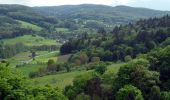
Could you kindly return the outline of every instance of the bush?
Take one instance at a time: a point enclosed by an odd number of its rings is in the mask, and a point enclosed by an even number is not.
[[[104,73],[107,69],[107,67],[104,63],[103,65],[99,65],[95,68],[95,72],[99,73],[100,74],[104,74]]]
[[[34,96],[33,97],[31,100],[68,100],[59,90],[55,88],[51,88],[50,86],[46,86],[42,87],[38,87],[30,88],[28,91],[30,92],[27,94],[32,93],[30,95]],[[28,99],[29,100],[30,100],[30,98]]]
[[[143,100],[143,97],[141,91],[137,88],[131,85],[125,85],[123,88],[119,89],[119,90],[116,95],[116,100]]]
[[[33,78],[39,76],[39,73],[37,72],[30,72],[29,75],[30,78]]]
[[[82,94],[77,95],[76,100],[90,100],[90,97],[89,96],[84,94],[85,93],[80,93]]]
[[[161,92],[161,100],[170,100],[170,92],[164,91],[166,92]]]
[[[50,66],[55,64],[55,62],[53,59],[49,59],[47,63],[49,67]]]
[[[101,62],[92,62],[85,65],[86,69],[89,70],[95,69],[96,67],[101,66],[107,66],[111,64],[110,62],[105,62],[99,61]]]
[[[100,62],[100,57],[92,57],[91,60],[91,62]]]
[[[88,80],[92,79],[94,77],[93,74],[94,73],[85,73],[87,74],[83,74],[79,76],[75,77],[75,79],[73,81],[73,86],[69,86],[65,87],[64,93],[70,100],[74,100],[78,94],[84,92],[85,89],[87,85]]]
[[[79,53],[78,53],[74,55],[69,58],[69,62],[71,62],[78,66],[84,64],[88,63],[89,59],[89,58],[86,53],[82,52],[81,52]]]
[[[132,57],[128,55],[129,56],[125,56],[124,60],[126,61],[124,62],[128,62],[132,60]]]
[[[116,82],[114,83],[116,86],[114,90],[116,91],[123,86],[127,84],[132,84],[141,90],[144,97],[147,98],[149,94],[152,87],[153,86],[158,85],[159,83],[159,73],[157,72],[148,70],[148,66],[149,64],[147,60],[141,59],[137,59],[133,60],[129,62],[125,65],[120,68],[118,74],[117,73],[118,77],[116,78]]]
[[[150,100],[160,100],[161,95],[160,90],[161,89],[157,86],[153,86],[151,89],[151,91],[149,97]]]

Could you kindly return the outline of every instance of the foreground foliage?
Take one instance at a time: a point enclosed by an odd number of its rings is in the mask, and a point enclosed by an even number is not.
[[[70,100],[80,99],[81,96],[87,99],[88,100],[104,100],[102,99],[110,100],[114,99],[119,100],[168,100],[169,96],[169,92],[170,90],[168,84],[169,79],[163,80],[161,76],[165,75],[167,73],[160,73],[159,70],[152,70],[153,63],[157,63],[157,62],[161,63],[163,62],[168,65],[169,61],[170,60],[167,60],[161,61],[161,58],[168,57],[170,56],[166,56],[170,53],[169,46],[168,46],[164,48],[160,48],[159,51],[167,51],[162,54],[156,50],[154,50],[150,52],[146,55],[142,55],[136,59],[133,60],[128,62],[119,69],[118,73],[114,73],[108,74],[110,73],[103,73],[105,74],[100,73],[99,68],[102,72],[103,68],[101,66],[96,68],[98,69],[94,71],[87,74],[85,74],[75,78],[72,85],[66,87],[64,93]],[[159,61],[153,62],[152,61],[155,55],[159,55],[159,54],[163,56],[156,56]],[[160,68],[164,68],[164,66],[160,65],[161,66],[156,65]],[[152,56],[150,55],[153,54]],[[167,69],[168,71],[168,66]]]
[[[117,93],[116,100],[143,100],[142,94],[140,90],[135,87],[131,85],[127,85],[125,86],[118,91]]]
[[[59,100],[67,100],[67,98],[57,89],[49,87],[51,86],[39,87],[28,87],[27,82],[26,84],[27,79],[21,76],[23,75],[18,72],[13,70],[6,66],[4,65],[6,64],[0,64],[0,99],[3,100],[47,100],[45,99],[52,100],[56,99]]]

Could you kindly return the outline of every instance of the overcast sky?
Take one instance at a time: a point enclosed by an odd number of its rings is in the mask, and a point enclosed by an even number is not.
[[[135,7],[142,7],[155,9],[160,10],[169,10],[170,12],[170,0],[0,0],[0,4],[20,4],[30,6],[52,6],[65,5],[69,5],[86,4],[100,4],[114,6],[121,5],[125,5]]]

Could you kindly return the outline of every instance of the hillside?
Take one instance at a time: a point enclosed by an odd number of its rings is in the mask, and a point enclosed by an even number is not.
[[[155,10],[143,8],[136,8],[125,6],[118,6],[114,7],[102,5],[82,4],[84,5],[66,5],[62,6],[44,7],[34,7],[35,10],[51,16],[54,16],[58,18],[65,19],[75,20],[82,21],[93,20],[101,22],[103,22],[106,24],[123,24],[141,19],[142,18],[146,18],[158,16],[162,16],[166,14],[170,14],[170,12],[167,12]]]
[[[32,10],[32,8],[26,6],[18,5],[6,5],[0,4],[0,31],[1,29],[0,35],[0,39],[7,38],[11,38],[19,36],[26,34],[39,34],[37,33],[43,30],[49,30],[48,28],[55,23],[56,23],[56,19],[51,17],[45,16]],[[46,33],[48,34],[47,31]]]
[[[51,7],[32,7],[34,8],[18,5],[0,5],[0,77],[0,100],[170,100],[170,16],[165,14],[170,13],[148,9],[123,6],[112,7],[100,5],[83,5]]]
[[[34,24],[39,25],[43,27],[46,27],[40,24],[46,23],[51,24],[51,23],[55,23],[56,21],[57,20],[51,17],[45,16],[41,14],[34,11],[31,7],[20,5],[13,5],[1,4],[0,7],[0,15],[3,16],[9,17],[15,20],[20,20],[28,22]]]
[[[62,6],[42,7],[30,7],[19,5],[2,5],[1,3],[0,8],[0,39],[7,38],[11,38],[27,34],[36,34],[40,35],[44,37],[47,37],[59,40],[60,42],[67,41],[68,39],[77,37],[79,34],[86,33],[86,32],[92,34],[92,33],[96,33],[102,29],[104,29],[108,32],[112,30],[116,25],[125,24],[136,21],[137,20],[142,18],[146,18],[158,16],[162,16],[168,14],[170,14],[170,12],[159,11],[150,9],[142,8],[136,8],[125,6],[119,6],[115,7],[100,5],[86,5],[88,4],[80,5],[66,5]]]
[[[22,35],[24,36],[19,36],[14,38],[6,39],[2,39],[0,42],[0,58],[4,59],[5,58],[9,58],[14,56],[18,54],[24,52],[24,54],[27,50],[27,52],[40,51],[46,51],[51,52],[49,51],[54,51],[58,50],[61,44],[55,40],[46,38],[36,35]],[[17,57],[20,58],[20,57],[21,56]]]
[[[146,53],[158,46],[165,46],[169,45],[169,40],[168,42],[170,35],[169,33],[170,29],[170,16],[167,16],[169,15],[158,18],[157,17],[153,18],[145,19],[137,21],[135,24],[130,24],[118,26],[114,28],[113,27],[113,31],[106,33],[108,32],[103,32],[102,34],[98,34],[95,36],[91,36],[90,34],[86,34],[80,38],[71,40],[63,45],[62,46],[60,50],[62,54],[66,54],[78,52],[72,57],[74,62],[76,57],[81,55],[85,53],[89,58],[98,57],[103,61],[119,61],[117,60],[125,61],[127,55],[133,58],[134,58],[138,56],[138,54],[141,54]]]
[[[167,15],[159,18],[158,17],[140,20],[133,24],[122,25],[114,28],[112,32],[94,35],[92,36],[87,34],[82,37],[77,39],[71,40],[63,45],[60,50],[61,54],[67,54],[73,53],[68,62],[73,67],[86,67],[86,70],[96,69],[94,71],[100,73],[100,75],[92,74],[85,74],[79,77],[74,78],[72,85],[65,87],[64,93],[70,100],[79,98],[83,97],[98,98],[95,100],[102,100],[106,98],[106,100],[165,100],[169,100],[170,96],[170,89],[169,85],[170,81],[170,41],[170,16]],[[117,74],[112,73],[105,76],[105,69],[104,65],[97,61],[102,61],[106,63],[107,61],[114,62],[127,62],[125,65],[121,66]]]
[[[46,39],[43,37],[37,36],[25,35],[23,36],[22,36],[10,39],[5,39],[1,41],[3,41],[5,45],[14,45],[18,43],[21,43],[25,45],[26,46],[34,46],[49,45],[55,45],[59,44],[55,41],[56,40]]]

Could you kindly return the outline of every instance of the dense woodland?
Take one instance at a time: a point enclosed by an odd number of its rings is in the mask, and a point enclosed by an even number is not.
[[[118,26],[114,28],[112,32],[107,33],[104,29],[100,30],[98,34],[91,36],[87,34],[83,34],[80,39],[73,39],[63,45],[60,50],[62,55],[63,54],[64,54],[76,52],[81,51],[79,52],[84,52],[89,58],[90,59],[94,57],[98,57],[103,61],[115,61],[119,60],[124,61],[127,56],[134,58],[139,54],[144,53],[146,53],[156,47],[161,46],[165,46],[169,45],[168,42],[170,34],[169,35],[170,28],[169,21],[170,23],[170,18],[168,15],[161,18],[153,18],[146,20],[141,20],[137,22],[134,24],[130,24],[123,26]]]
[[[75,63],[79,60],[80,64],[84,64],[81,58],[88,59],[86,63],[93,61],[94,56],[103,61],[119,61],[117,60],[126,61],[130,61],[120,68],[119,72],[115,75],[106,76],[99,74],[99,76],[93,73],[92,75],[89,74],[75,79],[73,86],[69,86],[65,88],[65,93],[70,99],[81,98],[81,97],[86,98],[98,100],[100,98],[105,99],[128,100],[169,100],[169,68],[170,57],[169,52],[170,47],[169,46],[169,38],[170,34],[169,33],[170,18],[168,15],[161,18],[152,18],[145,20],[140,20],[134,24],[130,24],[123,26],[115,27],[111,33],[103,33],[93,36],[89,36],[86,34],[80,39],[76,40],[72,40],[64,44],[61,48],[61,54],[76,52],[70,59],[71,63]],[[133,61],[132,58],[137,58]],[[100,71],[103,70],[101,66]],[[104,67],[101,63],[100,65]],[[96,64],[96,69],[98,68]]]
[[[0,65],[0,99],[5,100],[170,100],[170,15],[165,15],[162,17],[155,17],[147,15],[152,18],[138,20],[137,22],[129,22],[128,24],[124,23],[110,28],[98,26],[94,23],[83,25],[89,30],[75,31],[81,34],[74,34],[75,30],[80,28],[78,23],[74,19],[78,17],[73,15],[73,19],[69,19],[67,20],[59,18],[59,15],[53,14],[58,17],[58,19],[53,17],[46,17],[42,14],[33,13],[33,11],[37,11],[41,13],[44,8],[34,8],[32,9],[28,7],[16,5],[0,5],[0,30],[2,30],[0,34],[0,39],[13,38],[22,35],[29,34],[33,37],[39,35],[50,38],[57,39],[62,37],[64,42],[60,49],[60,56],[68,55],[67,60],[58,62],[53,59],[49,59],[47,63],[43,63],[44,67],[40,67],[37,71],[29,73],[28,77],[24,76],[20,71],[15,68],[11,68],[8,60],[3,60],[24,51],[31,51],[33,61],[35,60],[36,52],[34,51],[53,51],[58,49],[58,46],[54,45],[27,46],[22,43],[18,43],[13,45],[7,45],[2,41],[0,41],[0,58],[2,58]],[[30,85],[30,80],[40,77],[62,73],[69,73],[75,71],[86,71],[86,73],[75,77],[73,80],[72,84],[68,85],[62,90],[57,87],[54,87],[49,84],[42,86],[36,86]],[[117,73],[105,73],[109,68],[108,66],[114,63],[121,63],[122,65]],[[23,28],[21,24],[19,20],[24,21],[38,26],[43,29],[38,31],[31,28]],[[70,33],[61,32],[57,32],[56,28],[68,28]],[[91,20],[86,17],[83,19]],[[102,15],[97,21],[101,20]],[[116,7],[122,9],[125,7]],[[95,29],[95,33],[92,29]],[[161,15],[158,11],[157,13]],[[151,12],[152,10],[147,11]],[[113,24],[114,22],[109,23]]]

